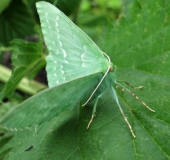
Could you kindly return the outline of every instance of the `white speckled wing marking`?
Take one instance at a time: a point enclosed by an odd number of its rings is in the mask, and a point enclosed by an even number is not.
[[[45,42],[49,51],[49,55],[47,57],[47,64],[48,80],[49,86],[53,86],[78,78],[97,73],[101,72],[105,73],[109,65],[108,61],[101,51],[92,40],[73,23],[59,10],[55,7],[49,3],[45,2],[38,2],[37,7],[40,18],[42,30],[44,36]]]

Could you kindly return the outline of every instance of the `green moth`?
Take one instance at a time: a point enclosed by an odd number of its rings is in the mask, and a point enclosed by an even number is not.
[[[97,74],[100,79],[98,83],[92,81],[89,83],[95,83],[96,86],[91,94],[87,100],[81,100],[86,102],[82,105],[84,106],[92,99],[96,98],[91,119],[87,127],[88,129],[93,119],[95,114],[98,101],[100,97],[104,94],[106,90],[110,90],[120,110],[122,115],[128,126],[134,138],[136,137],[131,126],[126,117],[119,103],[118,97],[115,89],[117,86],[122,89],[127,91],[144,105],[145,107],[154,112],[155,111],[150,108],[132,92],[117,81],[116,80],[116,66],[111,62],[109,57],[105,53],[101,51],[95,43],[79,28],[66,16],[58,9],[54,6],[49,3],[45,2],[38,2],[36,5],[40,19],[41,23],[42,31],[49,54],[46,59],[47,63],[47,68],[46,66],[49,87],[52,87],[58,85],[81,78]],[[134,87],[127,82],[124,82],[128,85],[136,89],[142,88],[142,86],[138,87]]]

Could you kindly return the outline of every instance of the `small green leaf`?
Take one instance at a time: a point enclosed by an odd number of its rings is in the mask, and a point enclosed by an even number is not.
[[[27,42],[20,40],[15,40],[11,42],[13,48],[12,59],[12,63],[14,67],[12,74],[10,78],[3,89],[0,94],[0,100],[7,95],[11,94],[14,90],[22,78],[36,65],[42,61],[43,61],[43,58],[41,48],[41,44],[39,43]]]

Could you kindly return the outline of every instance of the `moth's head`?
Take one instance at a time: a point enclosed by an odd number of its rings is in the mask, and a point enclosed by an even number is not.
[[[116,80],[116,71],[117,69],[116,65],[110,65],[109,72],[108,71],[108,76],[110,79],[111,84],[115,84],[114,83]]]
[[[109,69],[109,72],[116,72],[117,68],[116,65],[114,65],[112,64]]]

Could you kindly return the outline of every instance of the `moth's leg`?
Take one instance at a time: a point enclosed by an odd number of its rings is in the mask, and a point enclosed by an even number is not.
[[[115,99],[121,113],[124,119],[128,126],[133,137],[136,138],[136,137],[133,131],[132,127],[129,122],[121,107],[119,103],[117,95],[113,87],[112,86],[113,95]]]
[[[135,135],[131,125],[130,124],[128,120],[128,116],[127,118],[123,111],[119,103],[117,103],[121,112],[122,115],[129,128],[131,133],[134,138],[136,138],[136,135]]]
[[[130,84],[129,82],[125,81],[116,81],[119,82],[123,82],[127,84],[125,85],[127,85],[134,89],[140,89],[144,87],[142,86],[140,86],[136,87]]]
[[[153,112],[156,112],[152,109],[144,102],[135,94],[125,87],[120,84],[117,82],[115,82],[116,84],[123,88],[124,87],[124,89],[128,92],[136,99],[141,103],[148,109]]]
[[[20,131],[24,131],[23,130],[22,128],[9,128],[5,126],[1,125],[0,124],[0,128],[3,130],[14,132]]]
[[[124,90],[125,89],[117,85],[116,88],[123,92]]]
[[[134,89],[140,89],[144,87],[142,86],[140,86],[136,87],[132,85],[126,81],[124,81],[127,85]]]
[[[96,99],[93,109],[91,118],[88,124],[87,129],[91,126],[90,125],[92,122],[95,115],[98,101],[101,97],[103,94],[103,93],[99,95]]]

